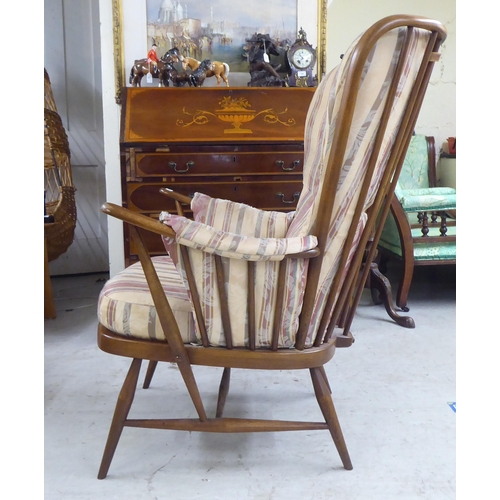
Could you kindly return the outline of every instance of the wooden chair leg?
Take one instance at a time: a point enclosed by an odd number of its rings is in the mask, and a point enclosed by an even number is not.
[[[353,468],[345,442],[340,426],[330,393],[328,389],[328,385],[325,379],[326,375],[323,369],[322,373],[321,368],[311,368],[310,371],[315,393],[317,400],[329,429],[335,445],[342,461],[343,465],[346,470],[352,470]]]
[[[231,368],[224,368],[223,373],[220,384],[216,413],[216,418],[220,418],[222,417],[225,404],[229,389],[230,383],[230,376]]]
[[[49,264],[48,260],[46,239],[44,237],[44,318],[51,319],[56,319],[56,311],[54,303],[51,281],[50,274]]]
[[[143,385],[143,388],[146,389],[150,387],[150,384],[156,368],[158,363],[159,362],[150,360],[148,366]]]
[[[402,311],[407,312],[409,311],[407,304],[409,292],[413,277],[414,269],[413,248],[411,251],[411,255],[406,255],[405,249],[403,250],[402,267],[401,275],[398,290],[396,296],[396,304]]]
[[[379,269],[377,263],[371,263],[370,270],[369,280],[372,299],[376,304],[383,303],[387,313],[397,324],[406,328],[415,328],[415,323],[412,317],[399,315],[395,310],[392,297],[392,288],[390,283],[386,276],[383,275]],[[376,290],[380,296],[376,297],[375,295]]]
[[[128,414],[134,398],[136,388],[142,361],[141,359],[133,359],[127,375],[119,395],[109,433],[98,474],[98,479],[104,479],[106,476],[119,440]]]
[[[323,366],[319,367],[320,372],[327,387],[330,394],[332,394],[331,388],[327,377],[326,372]]]

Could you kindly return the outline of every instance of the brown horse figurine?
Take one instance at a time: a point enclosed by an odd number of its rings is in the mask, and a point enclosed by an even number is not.
[[[212,61],[209,59],[204,59],[195,70],[191,72],[189,76],[192,86],[197,87],[202,87],[208,73],[211,69],[213,65]]]
[[[216,86],[220,86],[219,85],[222,79],[225,82],[227,87],[229,87],[228,76],[230,69],[228,64],[216,61],[212,61],[212,65],[210,69],[206,72],[206,77],[210,77],[215,76],[217,80]],[[193,58],[187,57],[183,57],[182,64],[184,71],[189,67],[193,72],[200,67],[201,62]]]
[[[169,74],[170,81],[171,81],[174,87],[180,87],[185,86],[186,82],[190,87],[193,85],[191,79],[191,74],[189,74],[184,71],[183,71],[179,73],[175,67],[173,67]]]
[[[152,78],[159,78],[159,86],[169,86],[170,74],[173,68],[173,63],[177,62],[183,58],[179,53],[178,49],[175,47],[165,53],[159,60],[156,72],[152,72]],[[141,79],[153,69],[151,64],[148,61],[146,57],[145,59],[136,60],[131,70],[129,78],[129,83],[136,87],[141,87]]]

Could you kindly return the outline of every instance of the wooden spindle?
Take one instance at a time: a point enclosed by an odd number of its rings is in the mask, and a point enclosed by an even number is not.
[[[427,212],[422,212],[422,230],[421,230],[423,237],[427,237],[429,232],[428,221],[428,217]]]
[[[209,347],[209,341],[206,329],[205,323],[195,279],[191,265],[188,248],[180,244],[180,252],[182,256],[187,279],[191,296],[191,300],[195,313],[195,317],[201,337],[203,347]]]
[[[256,346],[255,311],[255,275],[256,263],[253,261],[249,261],[247,265],[247,303],[248,325],[249,347],[251,350],[255,350]]]
[[[447,219],[445,214],[444,213],[441,215],[441,219],[440,232],[441,236],[445,237],[447,233]]]
[[[226,287],[226,282],[224,274],[222,258],[218,255],[214,255],[214,259],[216,271],[217,287],[219,294],[221,310],[221,317],[227,349],[232,349],[233,346],[232,341],[232,332],[231,328],[227,294]]]
[[[279,340],[279,328],[282,323],[283,315],[283,304],[285,292],[284,291],[284,286],[286,275],[286,270],[287,266],[286,261],[277,262],[279,267],[278,275],[278,279],[276,287],[277,293],[275,307],[275,311],[271,347],[272,350],[278,350]]]

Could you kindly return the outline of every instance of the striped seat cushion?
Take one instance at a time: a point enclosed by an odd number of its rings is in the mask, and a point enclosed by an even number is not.
[[[103,288],[100,294],[98,304],[98,319],[101,324],[115,333],[138,338],[166,341],[165,335],[161,327],[151,295],[140,263],[138,262],[123,270],[108,281]],[[184,286],[170,257],[166,256],[159,256],[152,259],[155,268],[174,314],[185,343],[198,343],[194,327],[194,320],[191,310],[191,306]]]

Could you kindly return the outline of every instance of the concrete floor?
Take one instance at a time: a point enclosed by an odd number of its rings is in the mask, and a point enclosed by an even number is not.
[[[418,268],[410,295],[410,313],[416,324],[415,330],[405,329],[392,322],[382,306],[373,305],[368,291],[363,296],[352,329],[356,342],[348,349],[339,349],[326,368],[339,418],[354,467],[352,471],[344,470],[328,431],[222,435],[125,428],[107,478],[99,481],[96,477],[118,393],[130,361],[101,352],[96,345],[96,300],[106,275],[52,278],[57,314],[55,320],[45,320],[45,499],[137,499],[320,500],[324,499],[359,500],[456,499],[455,446],[456,414],[451,403],[456,402],[455,381],[455,268]],[[264,372],[234,371],[225,416],[315,420],[321,419],[308,372]],[[130,416],[134,418],[195,415],[175,365],[160,365],[148,391],[139,387]],[[221,373],[219,369],[194,367],[208,412],[214,412]]]

